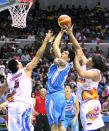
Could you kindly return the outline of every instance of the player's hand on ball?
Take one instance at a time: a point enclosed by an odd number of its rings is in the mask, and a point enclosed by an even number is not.
[[[66,34],[68,35],[72,34],[74,25],[64,25],[63,29]]]

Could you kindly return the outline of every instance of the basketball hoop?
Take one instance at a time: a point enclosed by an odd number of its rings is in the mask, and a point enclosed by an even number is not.
[[[8,8],[12,18],[12,26],[14,27],[21,28],[25,28],[26,26],[26,18],[30,8],[31,8],[32,4],[33,4],[33,0],[18,0],[17,4],[18,2],[18,4],[14,6]]]

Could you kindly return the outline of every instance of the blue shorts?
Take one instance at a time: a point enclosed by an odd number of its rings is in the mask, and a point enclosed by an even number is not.
[[[72,127],[73,131],[79,131],[79,128],[78,119],[77,117],[75,125],[73,125],[73,119],[69,118],[71,119],[66,119],[62,122],[63,126],[67,129],[68,126],[70,125]]]
[[[49,124],[50,125],[54,123],[56,123],[58,125],[60,121],[66,120],[65,119],[65,101],[66,103],[65,97],[65,93],[63,92],[57,91],[59,92],[53,93],[50,94],[50,93],[46,95],[46,107],[47,113]]]

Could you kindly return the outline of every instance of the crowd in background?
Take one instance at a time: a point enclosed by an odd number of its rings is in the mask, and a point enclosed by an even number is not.
[[[9,38],[11,39],[22,38],[35,39],[37,35],[38,36],[41,38],[43,38],[45,33],[49,29],[53,29],[55,35],[59,32],[60,28],[59,28],[57,20],[60,15],[65,14],[69,15],[72,19],[72,24],[74,24],[74,33],[76,37],[79,42],[101,42],[105,40],[105,42],[109,40],[109,9],[105,8],[104,10],[99,2],[96,6],[96,7],[90,10],[87,6],[84,8],[80,7],[82,6],[80,5],[77,7],[76,8],[74,4],[70,9],[69,5],[66,5],[65,9],[62,4],[57,8],[55,5],[51,6],[47,6],[49,7],[46,9],[41,9],[40,6],[39,2],[37,1],[31,9],[27,16],[27,27],[24,29],[13,28],[11,25],[12,22],[11,15],[10,15],[8,10],[7,10],[0,12],[0,20],[1,18],[0,27],[0,39],[4,40],[5,39]]]

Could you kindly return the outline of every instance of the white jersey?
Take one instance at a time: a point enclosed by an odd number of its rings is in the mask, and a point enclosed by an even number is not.
[[[31,78],[26,75],[24,71],[24,68],[23,68],[21,69],[20,69],[15,73],[14,74],[10,73],[8,74],[7,81],[8,85],[10,89],[10,94],[12,94],[13,100],[15,102],[23,102],[28,104],[32,104],[31,91],[32,93],[32,82]],[[13,96],[13,92],[15,92],[14,94]]]
[[[82,78],[79,76],[78,75],[77,86],[76,95],[79,102],[81,103],[87,101],[85,98],[85,101],[83,97],[85,96],[83,95],[86,94],[86,92],[84,94],[84,90],[85,91],[87,91],[87,96],[88,95],[91,94],[91,97],[95,97],[97,94],[93,93],[96,92],[97,93],[97,89],[99,82],[100,81],[101,81],[101,73],[100,76],[100,80],[99,81],[95,82],[90,79]],[[96,70],[100,73],[101,72],[97,69],[94,69],[86,70],[86,65],[85,65],[81,68],[83,68],[83,70],[87,72],[91,70]]]

